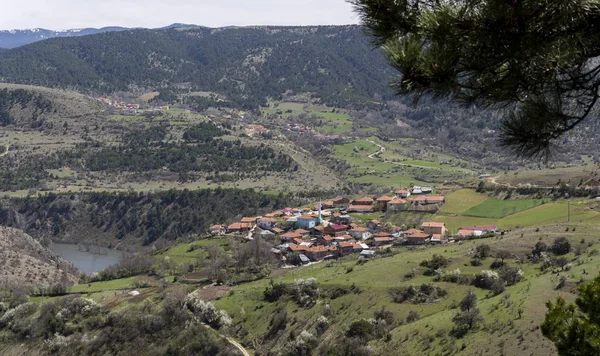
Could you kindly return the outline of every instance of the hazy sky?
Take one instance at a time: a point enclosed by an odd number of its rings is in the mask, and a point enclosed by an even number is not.
[[[160,27],[175,23],[184,23],[215,27],[231,25],[299,25],[328,24],[349,24],[358,22],[356,15],[352,11],[352,7],[344,0],[26,0],[22,1],[0,0],[2,4],[0,15],[0,30],[32,28],[62,29],[111,26],[138,27]]]

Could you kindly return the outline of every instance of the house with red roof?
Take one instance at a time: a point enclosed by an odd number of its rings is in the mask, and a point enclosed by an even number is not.
[[[338,245],[338,249],[340,256],[344,256],[352,254],[354,251],[354,245],[356,245],[352,242],[339,242]]]
[[[271,217],[265,217],[258,219],[257,224],[261,229],[264,229],[269,230],[276,226],[277,222],[277,220]]]
[[[407,210],[408,204],[410,204],[406,200],[399,198],[395,198],[387,203],[387,211],[402,211]]]
[[[408,198],[411,194],[409,189],[401,189],[403,190],[398,190],[394,193],[396,194],[396,198],[399,198],[404,199]]]
[[[302,239],[302,234],[298,233],[294,231],[290,231],[286,233],[281,235],[280,238],[282,242],[287,242],[292,241],[297,238],[300,239]]]
[[[447,230],[444,223],[436,222],[423,222],[421,226],[421,230],[422,229],[424,233],[434,235],[434,234],[439,235],[446,235],[447,231]]]
[[[224,226],[220,225],[212,225],[209,230],[211,235],[220,235],[224,234],[226,230]]]
[[[347,231],[347,226],[338,224],[330,224],[324,229],[324,233],[335,237],[345,235]]]

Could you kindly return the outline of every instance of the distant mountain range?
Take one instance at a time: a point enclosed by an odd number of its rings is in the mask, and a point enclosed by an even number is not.
[[[4,82],[76,89],[85,92],[108,93],[117,91],[170,89],[185,88],[190,91],[207,91],[223,95],[231,106],[253,108],[266,104],[267,98],[278,99],[285,93],[310,93],[330,105],[339,107],[384,100],[393,94],[386,84],[394,73],[379,50],[374,50],[361,26],[268,27],[212,28],[177,24],[165,29],[129,29],[93,35],[51,39],[0,52],[0,81]]]
[[[14,48],[51,38],[70,37],[75,37],[110,32],[114,32],[127,30],[132,28],[120,27],[104,27],[102,28],[86,28],[82,29],[56,30],[51,30],[39,28],[32,29],[12,30],[4,30],[0,31],[0,48],[9,49]],[[187,27],[198,27],[195,25],[182,24],[177,23],[159,29]]]

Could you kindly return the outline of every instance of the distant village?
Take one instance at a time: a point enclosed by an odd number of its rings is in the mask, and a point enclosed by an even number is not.
[[[382,212],[422,211],[435,212],[445,203],[445,197],[440,195],[431,195],[433,188],[416,186],[411,189],[397,190],[393,196],[365,197],[353,200],[343,197],[338,197],[330,201],[319,202],[312,208],[287,208],[275,211],[260,217],[244,217],[238,222],[227,225],[215,225],[209,228],[212,236],[233,235],[252,239],[258,236],[265,236],[279,237],[279,244],[271,249],[272,253],[284,263],[297,260],[304,264],[329,259],[334,259],[352,254],[358,254],[366,258],[372,258],[379,250],[397,246],[418,246],[430,244],[443,244],[499,232],[495,225],[462,227],[455,236],[450,236],[444,223],[436,222],[423,222],[419,229],[412,228],[404,230],[396,226],[383,224],[380,220],[372,219],[362,226],[354,221],[352,215]]]
[[[128,103],[121,101],[114,100],[110,98],[104,97],[92,97],[93,100],[103,103],[115,109],[131,114],[137,114],[152,113],[168,111],[170,106],[152,106],[141,108],[140,104],[132,103]]]

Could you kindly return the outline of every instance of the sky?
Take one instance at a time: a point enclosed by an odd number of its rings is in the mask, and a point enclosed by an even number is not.
[[[57,30],[79,28],[112,26],[156,28],[176,23],[194,24],[211,27],[217,27],[233,25],[243,26],[256,25],[324,25],[355,24],[359,20],[352,10],[352,6],[344,0],[28,0],[22,1],[0,0],[2,11],[0,11],[0,30],[35,28],[43,28]]]

